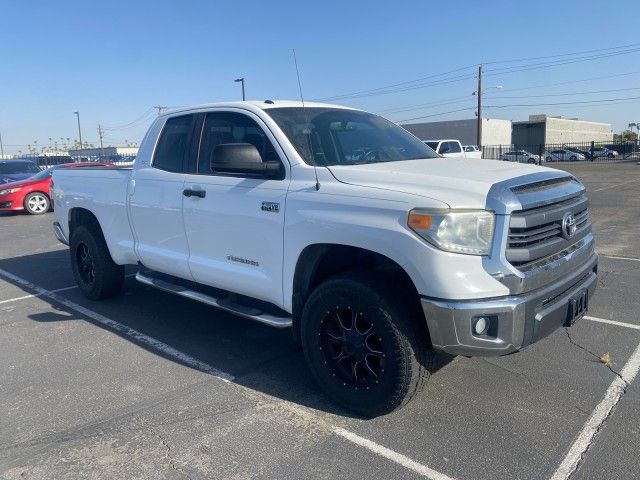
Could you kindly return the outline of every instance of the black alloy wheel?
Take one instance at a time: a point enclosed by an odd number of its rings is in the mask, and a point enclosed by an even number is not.
[[[88,286],[92,285],[95,280],[95,262],[88,246],[84,243],[80,242],[77,246],[75,255],[78,266],[78,273],[83,282]]]
[[[321,337],[320,346],[325,363],[333,374],[346,384],[356,389],[363,388],[368,389],[377,383],[384,374],[385,362],[385,355],[382,339],[371,322],[366,319],[362,312],[355,310],[349,306],[343,306],[327,312],[321,322],[320,333]]]

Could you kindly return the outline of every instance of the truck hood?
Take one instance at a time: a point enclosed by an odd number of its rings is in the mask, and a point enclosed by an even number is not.
[[[346,166],[332,166],[328,168],[338,181],[349,184],[403,193],[437,200],[446,203],[452,208],[485,208],[487,195],[491,187],[498,182],[550,169],[532,165],[492,160],[487,160],[456,158],[433,158],[425,159]]]

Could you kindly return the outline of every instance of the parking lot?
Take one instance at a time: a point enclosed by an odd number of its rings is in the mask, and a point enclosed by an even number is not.
[[[640,167],[634,163],[590,164],[560,164],[585,182],[591,199],[590,211],[600,255],[598,292],[590,301],[589,316],[569,329],[562,329],[517,354],[498,358],[442,357],[425,390],[406,407],[390,415],[370,420],[359,419],[332,404],[312,381],[301,353],[287,330],[275,330],[139,284],[130,275],[122,295],[96,304],[87,300],[75,289],[66,247],[56,241],[51,229],[53,214],[34,216],[8,214],[0,216],[0,474],[5,479],[150,478],[185,479],[216,478],[406,478],[458,479],[633,478],[640,472],[640,380],[633,381],[640,365]],[[607,353],[610,363],[600,360]]]

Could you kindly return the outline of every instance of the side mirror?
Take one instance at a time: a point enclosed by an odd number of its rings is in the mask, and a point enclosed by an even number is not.
[[[264,177],[272,177],[277,175],[280,171],[280,162],[263,162],[260,154],[257,149],[253,144],[245,143],[228,143],[217,145],[214,149],[210,164],[211,171],[215,173],[242,174]]]

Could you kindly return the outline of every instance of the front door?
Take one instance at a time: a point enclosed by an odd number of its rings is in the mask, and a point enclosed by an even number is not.
[[[189,266],[195,281],[233,292],[250,296],[278,305],[282,305],[282,276],[284,215],[288,178],[284,154],[264,124],[252,113],[240,110],[232,111],[216,111],[207,113],[202,130],[196,172],[185,175],[185,189],[198,193],[184,198],[184,222],[190,251]],[[277,178],[252,178],[241,175],[228,175],[212,172],[211,165],[216,145],[230,143],[250,143],[257,147],[263,161],[281,161],[281,175]]]

